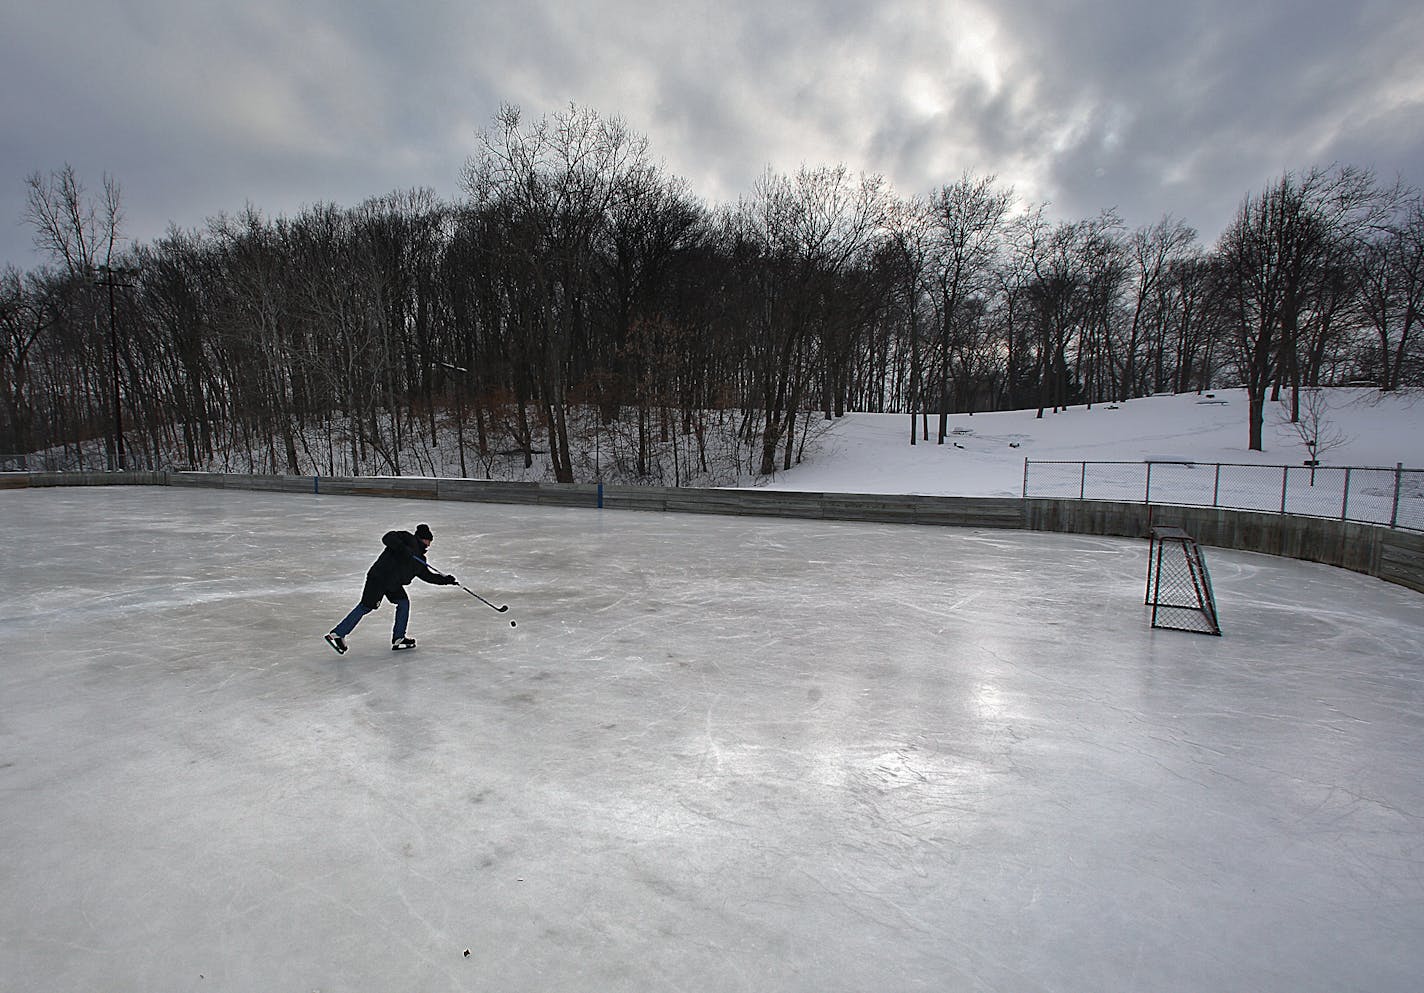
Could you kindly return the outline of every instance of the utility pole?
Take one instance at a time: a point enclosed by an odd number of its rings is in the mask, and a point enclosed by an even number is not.
[[[130,288],[133,284],[119,281],[119,277],[133,276],[138,270],[101,265],[97,268],[104,278],[95,280],[95,285],[107,287],[108,299],[111,354],[111,373],[116,461],[116,471],[125,471],[125,455],[120,396],[118,354],[114,291],[115,287]]]
[[[459,383],[457,417],[456,423],[457,431],[457,445],[460,463],[460,473],[462,477],[467,477],[463,425],[465,402],[466,381],[469,369],[443,361],[437,360],[433,364],[449,371],[460,374]]]

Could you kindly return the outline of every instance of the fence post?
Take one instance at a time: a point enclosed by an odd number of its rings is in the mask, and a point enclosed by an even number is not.
[[[1287,496],[1289,466],[1282,466],[1283,474],[1281,497],[1281,507],[1280,512],[1283,516],[1286,512]]]
[[[1352,467],[1346,467],[1344,480],[1341,518],[1342,522],[1348,520],[1348,505],[1351,480]]]
[[[1220,480],[1221,470],[1221,464],[1217,463],[1215,469],[1215,473],[1213,497],[1213,508],[1217,508],[1219,501]]]
[[[1150,459],[1147,463],[1146,480],[1146,489],[1144,497],[1144,502],[1150,504],[1152,466]]]
[[[1390,521],[1390,527],[1393,528],[1397,526],[1397,516],[1400,498],[1402,473],[1402,462],[1396,464],[1393,504]]]
[[[1023,499],[1027,499],[1027,493],[1029,469],[1029,459],[1025,456],[1024,465],[1022,497]]]
[[[1086,471],[1087,461],[1081,462],[1080,487],[1080,500],[1085,499],[1086,485]]]

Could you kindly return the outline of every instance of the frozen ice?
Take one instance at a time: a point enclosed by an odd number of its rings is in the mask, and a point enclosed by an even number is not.
[[[1307,563],[1206,547],[1225,636],[1151,630],[1144,602],[1147,542],[1054,534],[154,488],[71,489],[0,493],[7,552],[0,560],[0,986],[7,990],[166,990],[841,991],[1415,991],[1424,963],[1424,596],[1357,574]],[[391,653],[389,605],[362,621],[339,658],[321,637],[353,606],[383,531],[432,525],[431,562],[510,612],[500,615],[456,588],[412,584],[414,652]]]

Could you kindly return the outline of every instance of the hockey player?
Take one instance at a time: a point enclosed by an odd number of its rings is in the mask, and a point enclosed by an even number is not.
[[[365,615],[377,609],[383,598],[393,603],[396,611],[392,635],[392,650],[406,650],[416,647],[415,639],[405,636],[411,605],[405,588],[415,577],[433,585],[456,585],[456,577],[436,572],[425,563],[425,555],[433,540],[433,534],[428,525],[421,523],[413,532],[391,531],[382,536],[384,550],[368,571],[360,603],[324,638],[338,654],[344,654],[348,648],[345,639]]]

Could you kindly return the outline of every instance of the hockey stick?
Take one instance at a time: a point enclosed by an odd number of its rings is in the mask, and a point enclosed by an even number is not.
[[[509,609],[508,605],[497,606],[457,581],[456,585],[466,592],[494,610],[501,613],[507,612]],[[437,571],[426,560],[415,554],[411,553],[414,559],[433,571]],[[511,627],[515,623],[511,621]]]

